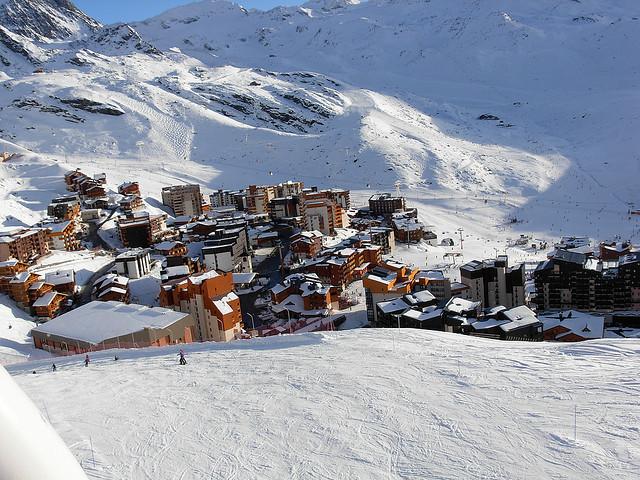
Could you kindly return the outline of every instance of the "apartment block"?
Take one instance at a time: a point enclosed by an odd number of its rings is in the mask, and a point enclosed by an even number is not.
[[[130,248],[136,247],[147,248],[151,245],[163,239],[167,231],[166,222],[167,216],[164,214],[156,215],[152,215],[147,212],[139,212],[124,216],[117,217],[117,228],[119,237],[124,246]]]
[[[200,186],[196,184],[191,184],[187,185],[181,185],[166,187],[162,189],[162,201],[164,205],[170,207],[173,211],[175,216],[199,216],[203,214],[202,199],[202,195],[200,191]]]
[[[379,193],[371,196],[369,200],[369,212],[371,215],[382,216],[386,216],[390,217],[393,213],[406,211],[406,201],[404,197],[399,196],[395,196],[389,193]]]
[[[469,300],[481,303],[482,308],[489,308],[499,306],[511,308],[525,304],[524,288],[525,280],[524,263],[510,268],[507,255],[502,255],[495,259],[469,262],[460,268],[461,282],[469,287]]]
[[[190,314],[194,320],[196,325],[195,339],[199,341],[211,341],[224,342],[239,338],[242,332],[242,316],[239,298],[233,291],[233,273],[219,273],[215,271],[211,271],[192,276],[185,280],[170,282],[161,287],[160,298],[160,305],[178,311]]]
[[[41,256],[48,254],[50,250],[48,240],[46,229],[35,228],[23,229],[14,230],[6,234],[0,234],[0,262],[11,259],[15,259],[24,262],[29,263]]]

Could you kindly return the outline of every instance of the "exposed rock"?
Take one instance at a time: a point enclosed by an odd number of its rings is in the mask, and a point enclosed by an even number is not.
[[[86,111],[92,113],[98,113],[107,115],[118,116],[125,114],[124,110],[118,106],[95,101],[84,98],[73,98],[69,99],[60,99],[61,102],[74,108]]]

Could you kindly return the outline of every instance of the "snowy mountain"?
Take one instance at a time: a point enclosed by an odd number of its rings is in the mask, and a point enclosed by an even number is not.
[[[623,480],[637,478],[640,462],[638,419],[640,384],[630,371],[640,351],[640,341],[599,340],[577,344],[498,342],[466,336],[416,330],[363,329],[349,332],[282,336],[227,344],[204,343],[186,346],[187,366],[178,365],[177,346],[117,352],[121,360],[114,362],[113,351],[92,354],[90,367],[84,368],[81,356],[56,359],[57,371],[53,374],[47,361],[13,365],[7,368],[64,440],[91,479],[155,479],[243,478],[278,479],[290,478],[411,479],[501,479],[542,478]]]
[[[374,191],[392,190],[396,180],[427,222],[443,232],[463,226],[465,230],[488,238],[499,227],[503,237],[526,232],[539,236],[585,233],[605,238],[614,234],[638,238],[638,222],[628,220],[627,210],[640,202],[636,179],[640,171],[638,128],[640,58],[633,53],[640,42],[640,5],[634,0],[451,1],[445,0],[370,1],[324,0],[263,12],[222,1],[204,1],[180,7],[138,24],[101,26],[64,0],[9,0],[1,8],[13,14],[0,17],[0,111],[4,120],[0,132],[6,150],[24,152],[23,158],[0,167],[0,199],[11,206],[0,214],[4,224],[21,224],[41,214],[46,200],[34,194],[34,186],[43,183],[32,172],[80,167],[92,173],[107,170],[113,182],[144,176],[143,189],[156,199],[162,186],[180,181],[198,181],[209,189],[299,178],[309,184],[350,187],[361,200]],[[19,23],[21,7],[38,16],[38,21]],[[62,18],[56,29],[46,27],[55,18]],[[513,217],[525,223],[506,225]],[[48,182],[49,192],[62,186]]]

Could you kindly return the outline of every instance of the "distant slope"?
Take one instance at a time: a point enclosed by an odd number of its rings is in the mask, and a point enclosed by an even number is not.
[[[300,7],[277,8],[267,12],[251,11],[224,1],[206,1],[184,6],[138,24],[101,26],[60,4],[57,12],[77,27],[67,39],[43,42],[10,21],[0,21],[0,53],[8,59],[0,78],[0,111],[9,121],[0,126],[0,137],[58,168],[81,167],[93,174],[108,170],[113,183],[141,176],[148,196],[157,197],[163,185],[195,180],[209,190],[299,178],[309,184],[352,188],[361,202],[373,191],[392,191],[396,182],[421,212],[423,221],[446,233],[463,226],[473,235],[486,236],[500,229],[507,236],[529,233],[540,237],[583,232],[603,239],[620,233],[624,238],[640,238],[640,225],[626,215],[630,207],[640,203],[636,180],[640,172],[639,141],[640,60],[632,48],[640,42],[640,4],[630,0],[459,1],[315,1]],[[18,181],[35,185],[30,169],[1,167],[0,178],[11,190]],[[41,215],[43,204],[33,203],[34,216]],[[450,213],[463,210],[468,218],[455,218]],[[444,217],[458,224],[435,223]],[[51,7],[54,0],[38,0]]]
[[[640,341],[595,341],[569,345],[502,342],[434,332],[365,329],[346,333],[297,335],[226,344],[199,344],[187,346],[187,367],[177,365],[177,347],[121,352],[117,363],[110,353],[93,355],[89,368],[82,367],[82,357],[62,359],[55,374],[36,363],[12,367],[16,380],[37,405],[46,404],[49,419],[92,478],[128,479],[229,478],[487,479],[544,478],[623,480],[635,478],[640,466],[638,419],[640,386],[631,374],[640,350]],[[574,442],[574,412],[577,416]]]

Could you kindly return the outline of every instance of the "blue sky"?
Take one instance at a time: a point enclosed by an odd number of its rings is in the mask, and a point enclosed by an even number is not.
[[[111,23],[128,21],[143,20],[163,12],[172,7],[193,2],[195,0],[75,0],[75,4],[89,15],[97,19],[103,23]],[[268,9],[280,5],[293,5],[303,3],[303,1],[295,0],[236,0],[236,2],[248,8]]]

